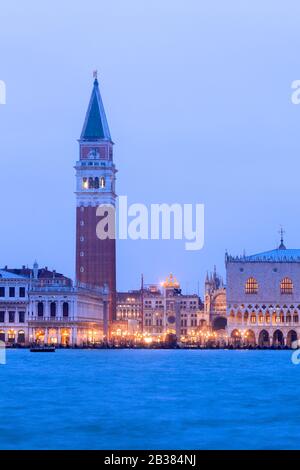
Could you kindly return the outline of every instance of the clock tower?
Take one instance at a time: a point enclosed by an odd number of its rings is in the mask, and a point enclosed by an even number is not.
[[[92,93],[79,142],[79,159],[76,163],[76,259],[76,279],[77,285],[87,287],[109,287],[109,321],[115,320],[116,302],[116,245],[115,238],[108,235],[107,238],[97,236],[97,226],[103,217],[107,216],[109,211],[113,210],[114,215],[116,197],[115,190],[116,169],[113,160],[113,145],[99,88],[97,76],[95,76]],[[104,208],[101,216],[97,210],[101,204]],[[109,234],[113,233],[116,226],[110,227]],[[115,221],[114,216],[111,220]]]

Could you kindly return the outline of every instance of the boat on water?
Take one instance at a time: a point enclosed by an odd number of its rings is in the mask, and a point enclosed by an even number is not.
[[[55,347],[53,346],[35,346],[30,348],[30,352],[55,352]]]

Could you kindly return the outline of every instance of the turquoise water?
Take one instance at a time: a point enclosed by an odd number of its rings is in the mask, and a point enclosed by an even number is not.
[[[0,365],[1,385],[0,416],[0,449],[243,449],[294,449],[300,447],[300,367],[291,363],[291,351],[151,350],[59,350],[52,354],[34,354],[26,350],[9,350],[7,354],[7,365]]]

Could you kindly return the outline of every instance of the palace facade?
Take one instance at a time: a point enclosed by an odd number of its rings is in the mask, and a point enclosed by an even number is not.
[[[230,342],[235,345],[244,344],[257,345],[261,347],[267,347],[271,346],[278,347],[289,346],[300,337],[300,326],[299,322],[300,306],[300,249],[287,249],[282,241],[277,249],[249,256],[234,257],[226,254],[226,268],[227,278],[226,285],[227,307],[227,330]]]

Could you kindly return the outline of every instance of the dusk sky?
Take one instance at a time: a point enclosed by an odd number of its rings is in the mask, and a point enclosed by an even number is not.
[[[117,194],[128,196],[129,203],[205,203],[205,246],[200,252],[187,252],[182,241],[117,241],[117,274],[119,290],[138,288],[142,271],[148,284],[159,282],[171,272],[177,276],[184,291],[197,292],[198,281],[202,293],[205,274],[215,266],[224,275],[224,256],[226,248],[231,254],[253,253],[274,248],[278,244],[280,224],[286,231],[286,246],[300,249],[299,228],[300,107],[291,103],[292,82],[300,78],[300,39],[299,28],[300,6],[298,1],[255,0],[181,1],[174,0],[46,1],[29,0],[25,2],[2,0],[0,11],[0,79],[6,82],[8,104],[0,106],[1,202],[1,236],[0,265],[14,267],[33,264],[36,258],[40,264],[74,277],[75,259],[75,172],[73,167],[78,157],[78,142],[93,84],[92,71],[97,68],[102,96],[115,148],[114,158],[117,168]]]

